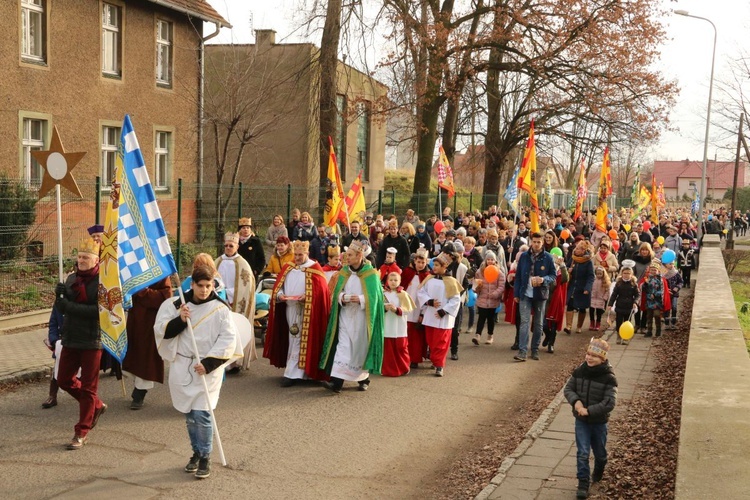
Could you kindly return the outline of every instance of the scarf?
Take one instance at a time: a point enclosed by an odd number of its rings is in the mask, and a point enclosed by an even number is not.
[[[605,252],[599,251],[599,256],[601,261],[606,262],[609,252],[610,251],[603,251]]]
[[[99,264],[97,263],[94,267],[86,271],[77,270],[75,280],[72,285],[72,289],[75,293],[75,303],[87,303],[88,299],[86,291],[86,286],[94,279],[98,277],[99,271]]]
[[[585,263],[591,260],[591,255],[588,251],[581,255],[577,255],[573,252],[572,259],[576,264],[580,264]]]

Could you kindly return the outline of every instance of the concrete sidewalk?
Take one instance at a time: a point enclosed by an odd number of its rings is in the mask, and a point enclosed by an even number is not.
[[[489,485],[477,496],[475,500],[502,499],[574,499],[577,486],[576,471],[576,450],[574,430],[574,419],[570,406],[564,398],[561,390],[532,427],[516,450],[504,460],[498,472]],[[628,345],[616,345],[617,337],[611,329],[602,336],[611,344],[609,358],[618,380],[618,403],[612,415],[613,419],[626,411],[638,388],[651,383],[653,364],[652,349],[659,341],[636,334]],[[610,451],[617,445],[610,433],[608,445]],[[599,485],[593,484],[590,491],[592,496],[598,492]],[[681,297],[692,294],[692,290],[688,289],[681,293]],[[664,336],[672,332],[663,331]]]
[[[48,333],[46,328],[32,330],[25,332],[0,335],[0,384],[36,378],[49,373],[49,369],[53,364],[51,352],[43,343]]]

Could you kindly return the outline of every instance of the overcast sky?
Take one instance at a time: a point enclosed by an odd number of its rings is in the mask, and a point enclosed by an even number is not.
[[[680,130],[664,133],[659,144],[654,145],[652,152],[654,160],[702,159],[713,37],[713,30],[706,21],[673,15],[667,19],[668,39],[662,50],[662,58],[657,67],[667,78],[676,80],[682,91],[671,114],[671,125]],[[298,11],[299,0],[248,1],[244,0],[207,0],[211,5],[233,25],[233,30],[225,30],[214,40],[223,43],[254,43],[253,29],[274,29],[277,33],[277,43],[305,41],[304,33],[294,30],[300,15]],[[686,10],[691,14],[709,18],[717,26],[718,34],[715,80],[725,77],[727,63],[734,57],[741,46],[750,52],[750,0],[663,0],[666,7]],[[717,146],[727,146],[733,150],[736,139],[721,136],[713,126],[708,155],[712,160],[718,152],[718,159],[733,160],[735,154],[719,150]],[[319,34],[317,39],[307,40],[319,45]],[[714,87],[714,99],[718,96]]]

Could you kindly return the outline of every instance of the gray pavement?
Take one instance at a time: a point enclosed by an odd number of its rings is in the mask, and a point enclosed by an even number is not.
[[[17,380],[21,380],[43,376],[48,373],[53,363],[50,350],[42,343],[47,336],[47,328],[44,329],[36,329],[26,332],[0,335],[0,384]]]

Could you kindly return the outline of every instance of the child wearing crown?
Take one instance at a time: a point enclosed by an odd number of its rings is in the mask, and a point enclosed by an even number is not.
[[[387,282],[384,292],[385,323],[384,330],[384,347],[383,362],[381,372],[383,376],[401,376],[410,373],[410,358],[408,346],[407,325],[407,314],[416,308],[415,304],[409,294],[400,287],[401,281],[401,273],[391,272],[387,278]]]

